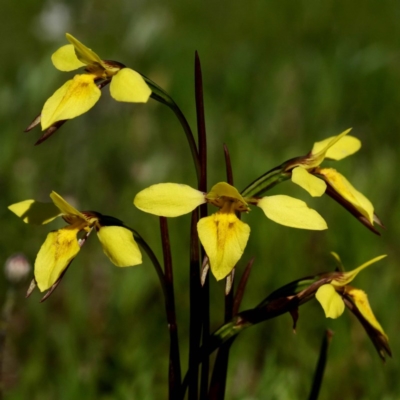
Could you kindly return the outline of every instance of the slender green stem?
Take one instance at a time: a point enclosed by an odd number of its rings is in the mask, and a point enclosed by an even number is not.
[[[163,89],[150,79],[143,75],[142,75],[147,84],[149,85],[152,91],[151,97],[157,101],[167,106],[174,112],[180,123],[185,133],[191,152],[196,171],[198,182],[200,182],[200,176],[201,172],[199,156],[196,143],[191,129],[182,111],[168,93],[163,90]]]
[[[246,187],[240,194],[244,197],[254,197],[259,196],[279,183],[284,181],[290,178],[291,174],[292,173],[284,171],[283,164],[282,165],[274,168],[264,174],[258,178]]]
[[[164,274],[161,266],[157,258],[152,250],[145,240],[142,238],[138,232],[130,228],[126,227],[127,229],[131,230],[136,241],[146,253],[150,259],[154,267],[158,277],[163,292],[164,298],[166,305],[169,301],[168,291]]]

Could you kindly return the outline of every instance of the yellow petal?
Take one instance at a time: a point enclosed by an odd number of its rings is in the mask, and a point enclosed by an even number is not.
[[[373,224],[374,220],[374,209],[372,203],[361,193],[354,188],[346,178],[335,170],[330,168],[324,168],[326,169],[321,169],[317,172],[323,176],[326,182],[329,183],[332,188],[346,200],[349,202],[363,215]]]
[[[49,223],[62,213],[60,211],[53,203],[44,203],[33,200],[28,200],[13,204],[8,207],[10,211],[11,211],[19,217],[26,223],[40,225]]]
[[[340,134],[336,136],[330,137],[322,141],[314,143],[314,144],[313,148],[311,152],[314,157],[318,157],[323,156],[323,158],[325,158],[326,152],[340,141],[351,131],[351,128],[346,130]]]
[[[305,168],[301,167],[297,167],[292,170],[292,176],[291,178],[292,182],[298,185],[307,191],[311,196],[316,197],[320,197],[325,192],[326,188],[326,183],[321,179],[309,173]]]
[[[75,257],[80,249],[77,239],[77,234],[80,229],[75,226],[69,226],[57,231],[50,232],[38,253],[35,263],[35,278],[39,288],[42,291],[49,289],[58,279],[64,270]]]
[[[387,256],[388,255],[383,255],[376,257],[363,264],[359,267],[353,270],[344,273],[339,276],[341,277],[334,280],[332,280],[331,284],[335,286],[344,286],[351,282],[357,275],[358,273],[367,267],[379,261]]]
[[[351,297],[358,309],[366,320],[388,340],[387,336],[383,329],[375,317],[369,303],[368,298],[365,292],[355,288],[349,287],[345,290]]]
[[[144,80],[140,74],[133,70],[128,68],[123,68],[115,74],[112,78],[110,86],[110,93],[113,98],[118,101],[123,102],[146,103],[151,95],[151,90]]]
[[[321,152],[325,152],[325,158],[336,160],[340,160],[357,152],[361,147],[361,141],[355,137],[351,136],[345,136],[350,130],[350,129],[337,136],[331,137],[324,140],[320,142],[316,142],[313,147],[312,154],[315,154]]]
[[[65,215],[71,215],[79,217],[81,220],[86,221],[87,219],[81,212],[76,209],[57,193],[53,191],[50,195],[50,197],[57,208]]]
[[[138,246],[134,239],[131,231],[121,226],[105,226],[100,228],[97,234],[104,252],[114,265],[121,267],[125,267],[137,265],[142,263],[142,257]]]
[[[325,158],[333,160],[340,160],[353,154],[357,152],[361,147],[361,141],[357,138],[353,136],[344,136],[337,142],[328,149],[325,155]]]
[[[150,186],[137,194],[134,200],[135,206],[141,210],[155,215],[167,217],[175,217],[186,214],[192,211],[198,206],[206,201],[203,193],[186,185],[171,183],[163,183]]]
[[[265,197],[259,200],[257,205],[262,208],[262,209],[268,218],[279,224],[295,228],[315,230],[321,230],[328,229],[325,220],[314,210],[309,208],[305,202],[285,195],[277,195],[273,196]]]
[[[334,287],[330,284],[326,284],[319,287],[315,295],[316,299],[318,300],[322,307],[324,311],[327,318],[332,318],[334,319],[339,317],[344,311],[345,306],[344,302],[342,298],[336,291]]]
[[[234,213],[222,213],[218,212],[210,216],[199,220],[197,227],[199,238],[209,258],[211,270],[216,279],[220,280],[227,276],[232,270],[241,257],[246,246],[250,233],[250,227],[238,219]]]
[[[94,52],[74,37],[68,33],[66,33],[66,37],[69,42],[73,45],[75,49],[76,57],[83,63],[87,65],[96,64],[102,64],[102,61],[100,57]]]
[[[53,64],[58,70],[63,71],[70,71],[75,70],[86,65],[78,59],[76,55],[74,46],[71,44],[60,47],[51,57]]]
[[[93,107],[100,97],[101,93],[100,90],[94,82],[95,76],[88,74],[76,75],[73,79],[68,81],[51,96],[46,102],[42,110],[41,121],[42,130],[46,129],[56,122],[62,120],[72,119],[86,112]]]

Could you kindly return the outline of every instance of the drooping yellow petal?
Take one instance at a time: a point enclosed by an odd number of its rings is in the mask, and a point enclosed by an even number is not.
[[[353,270],[344,273],[339,276],[341,277],[334,280],[332,280],[331,284],[335,286],[344,286],[351,282],[358,274],[361,271],[367,267],[379,261],[387,256],[388,255],[383,255],[376,257],[363,264],[359,267]]]
[[[121,267],[125,267],[137,265],[142,263],[142,256],[138,246],[134,239],[131,231],[121,226],[104,226],[98,230],[97,234],[104,252],[114,265]]]
[[[135,71],[131,69],[127,68],[121,68],[112,78],[110,86],[110,93],[113,98],[118,101],[123,102],[146,103],[148,100],[152,92],[141,75]]]
[[[57,193],[53,190],[49,197],[51,198],[55,206],[65,215],[72,215],[78,217],[83,221],[86,221],[87,219],[83,214],[71,205],[63,198]]]
[[[68,81],[51,96],[46,102],[43,108],[41,116],[41,122],[42,130],[46,129],[56,122],[62,120],[72,119],[86,112],[93,107],[100,97],[101,91],[94,82],[95,76],[90,74],[84,74],[82,75],[76,75],[73,79]]]
[[[375,317],[369,303],[367,295],[364,291],[351,287],[346,288],[346,293],[350,296],[360,312],[366,320],[388,340],[387,336],[383,329]]]
[[[325,181],[340,195],[349,202],[363,215],[373,224],[374,218],[374,209],[372,203],[361,193],[354,188],[346,178],[335,170],[330,168],[327,168],[318,170],[318,174],[322,175]]]
[[[145,212],[160,216],[169,217],[175,217],[183,215],[192,211],[198,206],[206,202],[204,193],[183,184],[169,183],[163,183],[154,185],[153,185],[139,192],[134,199],[134,205],[141,210]]]
[[[44,291],[50,288],[58,279],[64,270],[75,257],[80,249],[77,239],[77,234],[81,228],[74,226],[69,226],[62,229],[55,231],[49,233],[36,258],[34,270],[35,279],[40,290]]]
[[[309,208],[305,202],[285,195],[278,195],[274,196],[265,197],[259,200],[257,205],[262,209],[268,218],[279,224],[295,228],[314,230],[322,230],[327,229],[327,225],[325,221],[317,211]]]
[[[358,138],[351,136],[346,136],[350,129],[348,129],[337,136],[331,137],[319,142],[315,143],[312,150],[312,154],[325,153],[325,158],[333,160],[340,160],[357,152],[361,147],[361,142]]]
[[[342,298],[336,291],[334,287],[330,284],[326,284],[319,287],[315,295],[316,299],[318,300],[322,307],[324,311],[327,318],[332,318],[334,319],[339,317],[344,312],[345,306],[344,302]]]
[[[310,195],[314,197],[318,197],[322,196],[326,189],[326,183],[321,179],[311,174],[303,167],[300,166],[293,169],[291,178],[292,182],[298,185],[307,191]]]
[[[218,212],[210,216],[200,219],[197,226],[199,238],[205,250],[210,262],[211,270],[216,279],[220,280],[226,277],[232,270],[241,257],[246,246],[250,233],[250,227],[238,219],[234,213],[224,213]]]
[[[62,213],[60,211],[53,203],[44,203],[33,200],[28,200],[20,202],[11,205],[7,208],[19,217],[26,223],[40,225],[49,223]]]
[[[74,46],[76,55],[79,60],[83,63],[87,65],[98,64],[102,65],[102,61],[100,57],[94,52],[74,37],[68,33],[66,33],[66,37],[69,42]]]
[[[54,67],[61,71],[70,71],[75,70],[82,67],[86,65],[79,60],[76,55],[74,46],[71,44],[60,47],[51,57]]]

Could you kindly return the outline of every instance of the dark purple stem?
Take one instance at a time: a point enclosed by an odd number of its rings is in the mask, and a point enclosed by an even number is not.
[[[229,358],[230,347],[234,340],[230,340],[221,346],[218,352],[214,366],[210,384],[209,399],[222,400],[225,396],[227,373]],[[227,323],[233,318],[234,298],[234,275],[232,272],[231,276],[232,282],[231,281],[229,292],[225,294],[224,322]],[[227,183],[233,186],[233,178],[232,167],[228,148],[224,143],[224,152],[226,169]]]
[[[200,167],[200,173],[199,190],[205,192],[207,191],[207,151],[206,132],[204,106],[202,74],[200,59],[197,51],[195,54],[195,95],[199,151]],[[210,325],[209,298],[209,281],[207,277],[202,287],[202,291],[201,302],[202,310],[201,314],[202,318],[202,345],[207,347],[208,339],[209,341]],[[202,364],[200,388],[200,399],[204,399],[207,397],[209,368],[209,361],[207,357]],[[200,206],[200,217],[202,218],[208,215],[207,204]],[[201,254],[201,259],[204,259],[205,253],[202,247]]]
[[[168,228],[167,219],[164,217],[160,217],[160,226],[162,242],[164,265],[165,282],[168,301],[165,302],[168,326],[170,337],[170,347],[169,370],[169,399],[172,400],[178,398],[180,392],[181,378],[181,374],[180,357],[178,337],[178,330],[176,318],[174,293],[173,278],[173,272],[171,252]]]
[[[201,310],[200,300],[201,300],[200,270],[199,266],[200,260],[199,247],[199,243],[197,231],[197,224],[199,217],[199,213],[198,209],[195,209],[192,214],[191,224],[190,259],[190,316],[189,339],[188,392],[188,400],[198,400],[198,377],[199,365],[198,361],[199,357],[199,350],[201,334],[201,325],[202,321],[199,317]],[[182,399],[183,399],[185,393],[181,393]]]

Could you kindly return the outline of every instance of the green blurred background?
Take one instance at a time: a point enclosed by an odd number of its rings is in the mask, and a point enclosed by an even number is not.
[[[62,221],[45,227],[26,226],[6,209],[9,204],[29,198],[45,201],[53,189],[83,210],[94,210],[118,217],[140,232],[161,257],[157,218],[141,213],[131,205],[134,194],[150,184],[168,181],[195,185],[195,175],[182,129],[170,110],[152,100],[146,105],[119,104],[110,98],[107,87],[95,109],[68,123],[41,146],[32,146],[41,134],[39,128],[27,134],[22,131],[40,111],[45,100],[74,73],[60,73],[51,65],[50,54],[66,42],[64,33],[68,31],[106,59],[119,60],[151,78],[170,93],[195,128],[193,76],[194,50],[198,50],[202,61],[209,151],[209,185],[225,179],[222,143],[230,148],[236,186],[240,189],[267,170],[289,158],[307,153],[313,143],[351,127],[364,144],[360,152],[338,164],[331,163],[374,203],[376,211],[388,228],[378,238],[329,198],[311,199],[306,192],[286,182],[270,192],[289,194],[305,200],[325,217],[330,229],[323,234],[294,230],[274,224],[255,209],[245,218],[253,230],[239,272],[250,257],[257,257],[241,309],[255,306],[273,290],[294,279],[334,268],[329,252],[337,251],[349,270],[378,255],[387,253],[389,257],[362,273],[353,284],[367,292],[376,315],[389,336],[394,358],[383,364],[358,321],[347,311],[339,320],[327,320],[315,300],[301,308],[296,335],[292,333],[290,316],[286,315],[246,331],[233,345],[228,378],[227,399],[301,399],[307,397],[324,329],[335,331],[320,399],[400,399],[399,368],[399,311],[399,187],[397,179],[400,136],[400,3],[389,0],[339,1],[327,0],[217,2],[90,0],[68,2],[29,0],[22,2],[4,1],[0,18],[2,69],[0,76],[0,173],[1,263],[14,252],[24,252],[32,264],[48,231],[62,225]],[[27,301],[24,296],[28,281],[19,289],[6,340],[3,370],[6,399],[162,399],[167,397],[168,336],[161,292],[152,266],[146,256],[143,265],[129,269],[116,269],[103,254],[96,238],[90,238],[55,293],[42,305],[37,291]],[[188,313],[188,216],[170,220],[182,361],[185,371],[187,360]],[[217,328],[223,317],[223,285],[211,280],[212,328]],[[1,277],[1,296],[4,300],[8,281]]]

